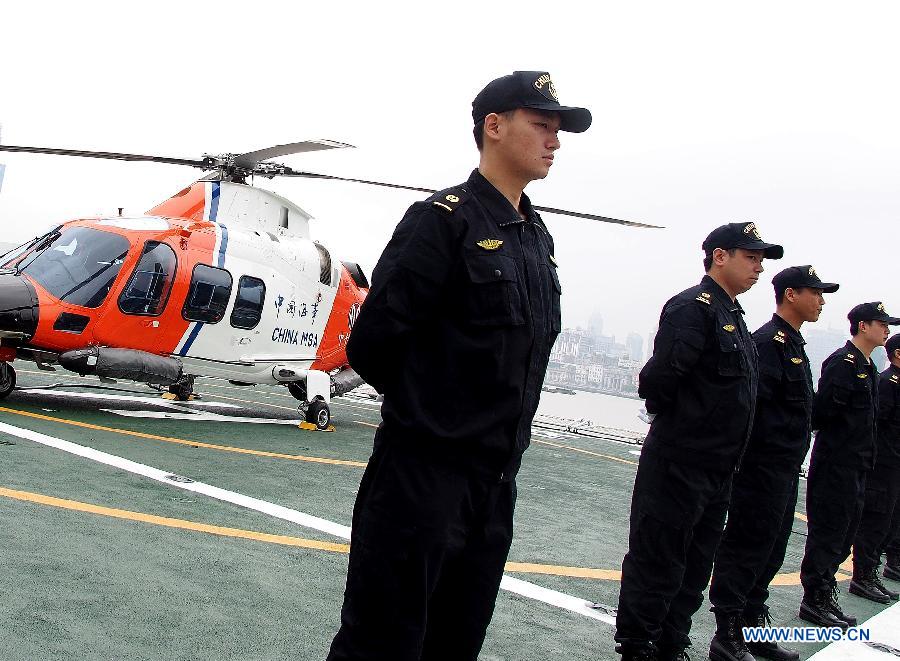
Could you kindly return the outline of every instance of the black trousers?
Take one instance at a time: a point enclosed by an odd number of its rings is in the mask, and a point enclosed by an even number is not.
[[[892,532],[891,525],[900,495],[900,469],[880,466],[876,463],[875,469],[867,476],[864,507],[860,522],[853,544],[853,554],[854,574],[861,575],[876,569],[880,563],[881,552],[891,539]]]
[[[626,648],[637,648],[652,642],[664,648],[680,649],[690,645],[691,618],[701,604],[725,521],[733,475],[730,470],[716,471],[664,459],[648,448],[642,454],[635,481],[631,507],[629,549],[623,561],[615,639]]]
[[[801,579],[805,595],[810,597],[818,591],[835,584],[835,576],[839,566],[848,556],[859,524],[864,502],[867,470],[825,462],[816,462],[814,453],[807,484],[807,500],[808,534],[804,556],[801,566]]]
[[[390,443],[389,439],[376,437],[376,448],[363,475],[353,513],[350,558],[340,626],[327,657],[330,661],[356,660],[411,661],[476,660],[491,618],[511,540],[516,490],[514,482],[488,482],[458,468],[453,468]]]
[[[886,554],[888,562],[900,563],[900,502],[895,506],[894,513],[890,527],[889,538],[885,545],[884,551]]]
[[[720,612],[757,614],[765,610],[769,584],[782,565],[793,523],[798,490],[798,472],[769,464],[745,464],[735,476],[725,531],[716,556],[709,596],[715,610]]]

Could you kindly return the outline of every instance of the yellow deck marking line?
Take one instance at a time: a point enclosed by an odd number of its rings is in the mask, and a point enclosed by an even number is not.
[[[806,522],[808,522],[808,517],[805,515],[799,512],[794,512],[794,517],[799,520]]]
[[[268,543],[340,553],[349,553],[349,545],[219,526],[125,510],[106,507],[34,493],[0,487],[0,495],[11,499],[149,524],[228,537],[247,539]],[[507,562],[505,568],[507,572],[549,575],[600,580],[620,581],[621,571],[585,567],[552,565],[536,563]],[[771,585],[788,586],[800,584],[800,572],[777,574]],[[850,576],[838,576],[839,581],[849,580]]]
[[[109,427],[18,410],[0,406],[0,411],[37,419],[94,430],[177,444],[265,457],[324,464],[360,467],[364,468],[367,464],[363,462],[294,455],[229,446],[225,446],[151,434],[129,430]]]
[[[571,450],[577,452],[589,455],[607,459],[625,464],[637,466],[639,462],[636,462],[612,456],[594,452],[570,446],[564,445],[542,440],[534,439],[533,442],[537,444],[547,445],[558,448]]]
[[[60,508],[173,528],[202,532],[221,536],[248,539],[269,543],[341,553],[349,553],[349,545],[300,538],[218,526],[124,510],[111,508],[34,493],[14,490],[0,487],[0,496]]]

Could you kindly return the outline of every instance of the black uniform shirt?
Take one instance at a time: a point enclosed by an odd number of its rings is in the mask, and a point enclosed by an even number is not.
[[[900,470],[900,368],[890,364],[888,368],[879,375],[878,390],[879,398],[877,432],[877,462],[881,465]]]
[[[743,320],[743,309],[707,274],[699,284],[673,297],[663,307],[652,356],[639,375],[639,395],[646,400],[647,411],[655,415],[645,446],[675,461],[731,470],[739,465],[751,430],[758,379],[757,350]]]
[[[813,452],[814,459],[871,471],[874,466],[876,448],[875,437],[878,402],[877,391],[877,373],[875,367],[852,342],[848,341],[845,345],[826,358],[823,364],[818,390],[814,399],[813,428],[817,430]]]
[[[812,407],[814,395],[812,377],[802,335],[776,313],[772,319],[752,334],[759,356],[759,386],[751,440],[744,458],[745,463],[764,463],[785,468],[786,472],[797,473],[810,445]]]
[[[383,438],[470,468],[492,479],[512,479],[528,444],[550,351],[560,329],[560,290],[552,238],[525,194],[520,201],[525,218],[475,169],[467,182],[412,205],[400,222],[373,272],[373,285],[354,326],[346,349],[351,366],[383,395]]]

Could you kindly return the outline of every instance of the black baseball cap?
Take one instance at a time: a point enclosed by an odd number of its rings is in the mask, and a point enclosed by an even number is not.
[[[765,259],[779,259],[783,257],[783,246],[769,243],[763,241],[754,222],[748,223],[730,223],[716,228],[709,234],[702,244],[702,248],[707,255],[711,255],[716,248],[726,249],[741,248],[749,250],[763,250]]]
[[[773,277],[772,282],[776,293],[782,293],[788,288],[796,289],[799,288],[811,288],[820,289],[827,293],[833,293],[839,289],[839,284],[822,282],[815,270],[811,265],[789,267],[781,271]]]
[[[587,131],[592,121],[592,115],[588,109],[560,105],[555,87],[549,73],[540,71],[517,71],[511,74],[496,79],[487,84],[478,94],[472,102],[472,112],[474,123],[479,124],[489,113],[500,113],[521,108],[558,112],[561,119],[560,130],[578,133]]]
[[[881,321],[891,325],[896,325],[900,324],[900,318],[890,316],[885,310],[883,303],[879,302],[861,303],[850,310],[848,314],[848,318],[851,323],[855,325],[860,322]]]
[[[889,337],[884,346],[887,352],[888,357],[890,358],[895,350],[900,349],[900,333],[896,333]]]

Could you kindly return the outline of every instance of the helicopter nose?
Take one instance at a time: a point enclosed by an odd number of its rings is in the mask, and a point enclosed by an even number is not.
[[[38,320],[38,300],[35,290],[25,278],[12,274],[0,274],[0,340],[28,340],[36,333]]]

